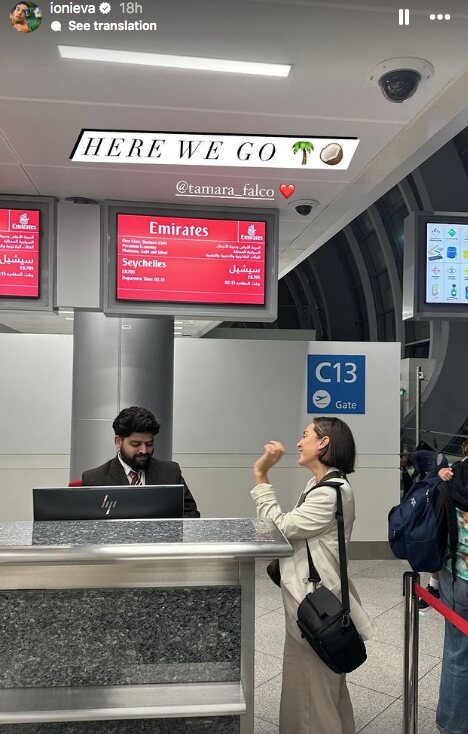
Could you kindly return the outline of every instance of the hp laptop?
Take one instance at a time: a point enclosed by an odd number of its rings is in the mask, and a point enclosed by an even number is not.
[[[136,487],[128,486],[71,487],[33,488],[34,521],[86,520],[183,518],[184,506],[184,485],[149,485]]]

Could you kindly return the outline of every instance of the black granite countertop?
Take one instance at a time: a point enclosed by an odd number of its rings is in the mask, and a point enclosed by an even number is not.
[[[118,520],[43,522],[0,522],[0,562],[32,560],[41,560],[62,555],[80,560],[98,555],[116,559],[181,556],[286,556],[292,553],[290,545],[271,520],[238,519],[135,520]]]

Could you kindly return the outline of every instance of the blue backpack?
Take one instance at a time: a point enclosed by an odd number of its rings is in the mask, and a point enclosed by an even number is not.
[[[443,498],[445,507],[451,550],[456,549],[457,535],[456,520],[454,525],[455,509],[447,490],[446,483],[440,481],[438,474],[428,475],[423,479],[415,484],[407,493],[400,504],[391,509],[388,516],[388,539],[392,551],[397,558],[407,560],[414,571],[439,571],[442,567],[446,553],[447,536],[441,539],[441,530],[439,526],[435,509],[435,502],[438,492]]]

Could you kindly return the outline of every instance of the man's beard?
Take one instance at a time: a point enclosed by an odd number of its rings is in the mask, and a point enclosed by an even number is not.
[[[128,455],[123,447],[121,447],[120,452],[122,460],[135,471],[146,471],[147,467],[148,467],[151,460],[151,454],[146,454],[139,457],[137,455],[133,457]]]

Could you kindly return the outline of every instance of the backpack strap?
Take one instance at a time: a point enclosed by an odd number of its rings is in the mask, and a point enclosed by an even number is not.
[[[456,507],[450,492],[449,483],[443,481],[438,484],[437,489],[443,500],[448,530],[448,536],[449,554],[445,558],[451,558],[452,574],[454,580],[456,576],[456,567],[458,540],[458,528],[456,514]]]

